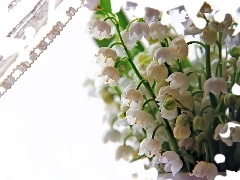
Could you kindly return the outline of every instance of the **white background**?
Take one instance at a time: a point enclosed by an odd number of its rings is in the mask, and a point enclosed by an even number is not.
[[[61,33],[41,56],[32,66],[13,86],[0,100],[0,180],[54,180],[117,179],[123,179],[124,174],[123,171],[127,168],[123,163],[119,163],[114,162],[116,145],[103,145],[101,138],[104,132],[102,124],[103,106],[99,100],[87,97],[87,90],[82,85],[90,69],[89,63],[95,61],[94,55],[98,49],[92,41],[86,30],[86,24],[90,19],[90,13],[86,8],[82,8],[75,16]]]

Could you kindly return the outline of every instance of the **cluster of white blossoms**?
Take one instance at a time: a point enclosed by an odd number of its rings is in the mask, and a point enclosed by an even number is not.
[[[240,97],[234,94],[231,90],[235,83],[240,84],[240,34],[232,36],[236,23],[231,15],[227,13],[223,22],[217,22],[214,18],[214,11],[209,4],[204,3],[197,16],[207,20],[207,25],[202,29],[197,28],[187,14],[183,23],[184,35],[177,34],[173,25],[169,26],[162,23],[160,11],[146,6],[143,17],[137,17],[126,25],[127,18],[123,19],[123,15],[114,14],[103,8],[97,0],[82,0],[83,6],[91,10],[101,11],[96,17],[89,28],[90,35],[103,42],[104,47],[101,46],[96,54],[96,62],[101,70],[99,76],[102,82],[100,93],[107,106],[105,119],[111,127],[103,136],[104,142],[124,142],[116,151],[116,159],[122,159],[134,161],[144,157],[150,160],[149,166],[153,166],[160,172],[171,172],[174,176],[179,172],[193,172],[190,174],[199,177],[206,177],[211,180],[221,171],[226,171],[226,167],[233,171],[239,169],[240,161],[233,159],[240,154],[239,148],[240,138]],[[220,153],[226,155],[226,166],[217,165],[214,161],[214,155]],[[137,3],[127,1],[125,10],[133,10],[137,7]],[[189,53],[193,49],[196,55],[193,59],[189,60]],[[193,41],[187,41],[185,35],[192,36]],[[142,40],[149,43],[146,47],[141,44]],[[221,135],[229,130],[229,137]],[[236,127],[229,127],[229,123],[235,123]],[[180,7],[176,9],[180,12],[185,8]],[[228,163],[234,160],[235,164]],[[227,155],[231,152],[235,155]]]

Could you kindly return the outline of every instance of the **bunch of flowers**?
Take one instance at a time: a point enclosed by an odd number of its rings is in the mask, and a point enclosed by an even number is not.
[[[116,151],[116,159],[122,158],[129,161],[135,161],[142,158],[149,158],[149,167],[155,167],[159,173],[172,172],[174,176],[177,172],[188,172],[193,176],[206,177],[211,180],[220,172],[226,172],[226,170],[238,171],[240,167],[240,97],[232,93],[232,88],[235,83],[239,84],[240,57],[240,34],[232,36],[236,23],[230,14],[226,14],[225,19],[221,22],[217,22],[214,18],[214,12],[209,4],[204,3],[197,16],[205,19],[207,23],[205,29],[198,29],[187,15],[182,23],[185,33],[179,36],[171,25],[165,25],[161,23],[161,14],[159,10],[146,7],[143,17],[135,17],[130,23],[122,11],[112,14],[110,4],[101,3],[97,0],[82,0],[83,5],[92,11],[96,11],[94,18],[97,19],[89,26],[89,31],[94,37],[100,48],[96,55],[96,61],[101,69],[99,74],[102,84],[98,89],[102,98],[107,106],[104,120],[110,123],[110,129],[103,135],[104,142],[110,141],[123,143]],[[225,156],[225,162],[219,164],[213,159],[220,154]],[[125,10],[134,10],[137,5],[136,3],[127,2]],[[196,56],[190,60],[188,56],[190,50],[196,52]],[[185,37],[191,35],[194,40],[186,42]],[[185,8],[179,7],[179,13],[183,12]],[[147,42],[145,46],[141,45],[143,39]]]

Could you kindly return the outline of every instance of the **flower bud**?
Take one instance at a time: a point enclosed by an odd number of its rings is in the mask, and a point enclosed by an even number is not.
[[[103,100],[106,104],[110,104],[114,101],[114,97],[113,94],[110,93],[107,89],[108,88],[103,88],[101,91],[101,96]]]
[[[240,47],[235,46],[231,48],[229,52],[229,53],[231,56],[236,58],[240,57]]]
[[[176,119],[175,127],[176,126],[185,126],[187,122],[183,117],[182,113],[181,115],[179,115]]]
[[[233,107],[236,103],[237,101],[237,97],[233,94],[229,93],[225,95],[224,98],[224,103],[225,105]]]
[[[173,133],[175,138],[178,139],[185,139],[189,137],[191,133],[190,128],[185,126],[178,126],[174,128],[174,132]]]
[[[205,133],[203,132],[199,133],[196,137],[196,140],[199,142],[205,139],[206,137]]]
[[[207,127],[207,123],[206,118],[198,116],[196,116],[193,121],[193,128],[196,130],[203,130]]]

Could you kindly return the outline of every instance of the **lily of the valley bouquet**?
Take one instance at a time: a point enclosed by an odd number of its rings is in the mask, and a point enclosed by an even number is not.
[[[175,176],[178,172],[189,172],[191,176],[202,177],[206,176],[208,180],[213,180],[219,172],[227,172],[225,170],[238,171],[240,167],[240,97],[232,93],[232,88],[235,83],[239,84],[240,57],[240,33],[232,37],[236,23],[230,14],[226,14],[223,22],[217,22],[214,18],[214,12],[209,4],[204,3],[197,16],[203,18],[207,21],[206,28],[198,29],[187,15],[182,23],[184,30],[184,34],[177,34],[174,24],[164,25],[161,21],[161,14],[159,10],[146,7],[142,17],[135,17],[129,21],[122,10],[115,14],[111,10],[110,1],[82,0],[84,6],[96,13],[88,31],[94,36],[95,40],[100,47],[96,55],[96,61],[100,68],[99,76],[95,78],[102,81],[102,85],[97,89],[106,104],[106,114],[104,118],[110,125],[109,129],[103,136],[104,141],[123,142],[116,150],[116,159],[122,158],[132,162],[146,157],[149,161],[148,167],[155,167],[160,174],[170,172]],[[133,12],[138,4],[132,2],[127,2],[125,9]],[[179,15],[183,13],[186,9],[182,6],[177,9]],[[215,161],[217,156],[225,158],[221,163]],[[193,59],[189,58],[189,51],[196,53]],[[194,40],[188,41],[184,38],[190,35]],[[146,40],[143,46],[142,40]]]

